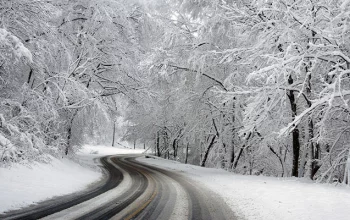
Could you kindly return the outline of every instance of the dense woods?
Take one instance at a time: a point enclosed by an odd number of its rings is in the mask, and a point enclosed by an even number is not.
[[[124,94],[128,96],[129,90],[137,81],[133,78],[138,75],[134,64],[139,63],[138,57],[141,50],[138,37],[142,35],[141,25],[143,21],[136,5],[118,1],[55,1],[13,0],[0,2],[1,26],[0,32],[1,54],[1,76],[1,130],[0,137],[2,162],[16,162],[37,159],[45,159],[47,154],[58,156],[73,154],[76,146],[86,139],[103,138],[99,133],[105,133],[109,126],[100,126],[109,122],[116,114],[116,94]]]
[[[117,116],[121,116],[125,119],[123,134],[125,140],[143,145],[158,156],[207,167],[217,167],[244,174],[257,175],[304,177],[322,182],[335,182],[349,183],[350,156],[350,1],[334,0],[307,1],[303,0],[227,0],[127,1],[118,0],[58,1],[11,0],[0,2],[0,91],[0,149],[1,163],[42,160],[49,154],[59,157],[73,153],[80,143],[92,141],[111,143]]]

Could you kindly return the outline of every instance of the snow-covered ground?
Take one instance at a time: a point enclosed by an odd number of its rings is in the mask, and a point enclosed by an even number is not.
[[[294,178],[279,179],[271,177],[243,176],[216,169],[204,168],[162,159],[144,158],[138,158],[143,162],[174,171],[192,178],[194,182],[206,186],[221,196],[238,216],[247,219],[294,219],[330,219],[345,220],[350,219],[350,187],[319,184]],[[56,196],[68,194],[84,189],[90,184],[103,178],[102,173],[95,167],[99,161],[94,159],[106,155],[142,153],[143,150],[136,150],[99,146],[85,146],[78,154],[79,164],[68,159],[58,160],[53,158],[50,164],[35,163],[30,167],[22,165],[15,166],[10,169],[0,168],[0,213],[10,209],[16,209]]]
[[[77,159],[79,163],[66,159],[59,160],[55,158],[51,158],[51,163],[47,164],[37,162],[30,165],[15,165],[10,169],[0,168],[0,214],[7,210],[17,209],[23,207],[33,204],[37,202],[57,196],[65,195],[86,189],[90,184],[99,181],[103,177],[102,173],[96,165],[99,161],[93,159],[106,155],[140,153],[144,150],[135,150],[120,148],[100,146],[85,146],[78,154]]]
[[[337,187],[324,184],[318,184],[294,178],[290,178],[280,179],[271,177],[253,176],[246,176],[230,173],[223,170],[199,167],[162,159],[146,158],[138,158],[139,161],[178,172],[191,178],[200,185],[204,185],[224,198],[226,202],[234,211],[239,216],[246,219],[258,219],[299,220],[314,220],[325,219],[346,220],[350,219],[350,188],[342,186]]]
[[[101,146],[90,145],[86,145],[77,153],[80,157],[84,157],[88,155],[93,155],[102,156],[120,154],[118,155],[127,154],[140,154],[144,152],[146,150],[140,149],[135,149],[119,147]]]

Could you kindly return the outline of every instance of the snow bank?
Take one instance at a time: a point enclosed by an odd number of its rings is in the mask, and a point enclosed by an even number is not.
[[[197,183],[205,186],[222,196],[227,203],[238,216],[248,219],[259,219],[307,220],[331,219],[344,220],[348,220],[350,215],[350,188],[341,186],[336,187],[334,186],[309,182],[295,178],[290,178],[280,179],[272,177],[250,176],[239,175],[227,172],[223,170],[207,168],[183,164],[174,161],[170,161],[162,159],[144,158],[138,158],[139,161],[176,171],[191,178]]]
[[[101,172],[94,171],[67,159],[60,160],[53,158],[50,164],[46,164],[35,162],[30,167],[22,165],[14,165],[11,169],[1,168],[0,171],[0,212],[11,209],[17,209],[54,196],[69,194],[84,189],[89,184],[100,179],[102,176]]]
[[[107,155],[140,153],[144,151],[102,146],[84,146],[78,154],[77,159],[82,165],[70,160],[66,159],[59,160],[52,157],[51,163],[47,164],[35,162],[30,167],[23,165],[15,165],[10,169],[4,168],[0,168],[0,213],[9,210],[21,208],[43,200],[51,198],[55,196],[59,196],[68,194],[83,190],[92,183],[98,181],[102,178],[102,174],[97,166],[99,162],[98,158]]]

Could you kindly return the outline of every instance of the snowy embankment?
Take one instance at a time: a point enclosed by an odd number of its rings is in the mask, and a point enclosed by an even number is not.
[[[277,219],[284,220],[310,220],[329,219],[346,220],[350,219],[350,188],[342,186],[335,187],[331,185],[319,184],[294,178],[286,178],[280,179],[272,177],[254,176],[246,176],[234,174],[220,169],[204,168],[196,166],[183,164],[177,162],[162,159],[146,158],[140,158],[137,160],[153,165],[170,170],[176,171],[194,180],[195,184],[203,185],[220,195],[238,216],[244,219],[256,219],[273,220]]]
[[[0,168],[0,213],[9,210],[21,208],[57,196],[65,195],[86,189],[90,185],[101,180],[103,177],[101,170],[97,166],[100,161],[94,159],[106,155],[140,153],[144,151],[100,146],[86,146],[77,154],[77,160],[79,163],[66,159],[59,160],[53,157],[49,164],[40,163],[36,162],[30,165],[15,165],[10,169],[4,168]]]

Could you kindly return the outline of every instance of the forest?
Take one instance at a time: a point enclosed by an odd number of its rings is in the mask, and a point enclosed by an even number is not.
[[[144,147],[159,157],[205,167],[216,167],[240,174],[306,178],[319,182],[350,184],[350,0],[97,0],[1,0],[0,7],[0,167],[6,167],[16,163],[27,163],[33,161],[49,161],[48,155],[59,158],[72,156],[83,143],[90,143],[114,145],[116,136],[140,147]]]

